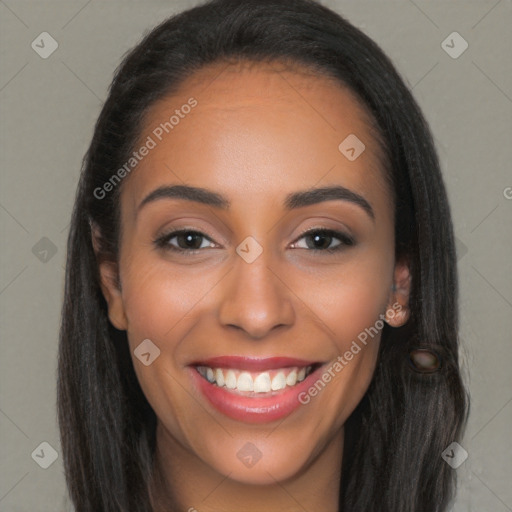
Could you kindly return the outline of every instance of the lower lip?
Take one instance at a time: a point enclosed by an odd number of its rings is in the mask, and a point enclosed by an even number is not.
[[[323,364],[301,382],[292,387],[287,387],[274,395],[260,398],[239,395],[229,391],[224,387],[220,387],[211,383],[201,376],[194,367],[190,368],[192,375],[200,391],[206,398],[218,411],[235,420],[250,423],[267,423],[281,419],[289,415],[302,405],[297,395],[305,391],[316,381],[323,368]]]

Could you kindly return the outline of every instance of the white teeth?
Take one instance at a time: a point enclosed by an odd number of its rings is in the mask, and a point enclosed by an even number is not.
[[[271,390],[271,383],[270,376],[268,372],[266,372],[258,375],[254,381],[254,391],[257,392],[267,392]]]
[[[271,387],[271,389],[275,391],[276,390],[284,389],[286,386],[286,379],[283,372],[279,372],[272,380]]]
[[[216,369],[215,374],[215,378],[217,385],[221,387],[224,386],[225,382],[224,379],[224,375],[221,369]]]
[[[284,368],[280,370],[271,370],[258,373],[232,369],[212,368],[204,366],[198,366],[197,369],[200,374],[211,383],[215,383],[217,386],[242,392],[265,393],[282,390],[288,386],[294,386],[298,383],[302,382],[311,372],[312,366],[297,368]]]
[[[288,386],[292,386],[296,384],[297,380],[297,373],[294,369],[286,378],[286,383]]]
[[[251,375],[247,372],[244,372],[239,375],[237,383],[237,387],[239,391],[253,391],[253,379]]]
[[[237,380],[234,371],[230,370],[228,370],[226,374],[225,383],[225,384],[228,389],[232,389],[236,388],[237,384]]]

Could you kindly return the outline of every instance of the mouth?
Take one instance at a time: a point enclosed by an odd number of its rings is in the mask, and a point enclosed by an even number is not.
[[[203,397],[219,412],[235,420],[250,423],[261,423],[274,421],[290,414],[301,405],[298,395],[308,389],[314,381],[315,377],[326,363],[283,357],[276,357],[259,359],[234,356],[223,356],[201,361],[197,361],[189,366],[192,378]]]
[[[317,365],[311,365],[299,367],[287,367],[276,369],[271,369],[261,372],[253,372],[235,368],[214,368],[207,366],[197,366],[196,369],[199,374],[210,383],[233,393],[239,394],[243,396],[259,396],[273,394],[288,387],[294,387],[312,373]]]

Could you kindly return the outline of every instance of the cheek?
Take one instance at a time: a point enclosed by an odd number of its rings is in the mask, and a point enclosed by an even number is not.
[[[134,257],[122,276],[123,290],[123,301],[128,322],[128,332],[136,343],[136,337],[149,338],[165,342],[165,348],[170,349],[169,343],[174,339],[173,332],[178,332],[182,327],[183,319],[189,314],[195,313],[195,309],[211,287],[209,279],[205,278],[205,274],[189,270],[185,271],[160,259],[145,257]]]
[[[344,285],[330,286],[331,301],[325,298],[330,293],[309,297],[321,313],[322,320],[329,328],[332,343],[330,350],[332,356],[324,371],[312,385],[303,399],[310,401],[318,432],[331,432],[341,427],[352,413],[365,394],[372,380],[377,361],[383,324],[382,317],[383,294],[368,282],[368,287],[359,278],[356,285],[350,286],[348,280]]]
[[[326,277],[313,286],[311,282],[304,286],[303,294],[307,291],[307,302],[329,331],[332,343],[331,350],[333,357],[326,370],[312,391],[311,403],[317,403],[325,413],[316,415],[319,430],[332,428],[332,426],[341,427],[364,396],[372,379],[377,361],[382,329],[384,325],[383,319],[390,291],[393,264],[393,254],[380,251],[368,252],[340,266],[336,273]]]
[[[374,324],[385,311],[389,298],[392,279],[393,257],[377,256],[373,253],[354,257],[334,270],[324,274],[320,279],[309,276],[296,282],[300,289],[298,295],[306,298],[307,305],[323,322],[328,328],[340,351],[363,331]]]
[[[194,416],[202,411],[195,411],[195,402],[190,400],[190,395],[181,381],[182,375],[181,360],[179,356],[180,344],[192,326],[191,319],[202,312],[201,300],[211,288],[211,284],[194,271],[185,271],[147,254],[136,254],[132,252],[128,262],[122,269],[123,300],[128,323],[127,334],[135,372],[140,385],[149,403],[157,415],[172,432],[183,441],[187,436],[186,432],[194,432]],[[160,348],[160,355],[148,366],[143,365],[133,353],[136,348],[144,339],[149,339]]]

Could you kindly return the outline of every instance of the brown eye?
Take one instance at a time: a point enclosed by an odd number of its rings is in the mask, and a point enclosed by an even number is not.
[[[298,248],[303,248],[315,251],[333,252],[341,250],[345,247],[354,245],[354,240],[346,234],[334,230],[324,229],[314,229],[302,234],[299,240],[304,239],[306,247],[296,247]],[[296,246],[299,244],[295,243],[294,245]]]
[[[190,230],[177,230],[162,236],[155,241],[155,243],[159,248],[172,250],[179,252],[191,252],[212,246],[213,242],[204,234],[198,231]],[[203,240],[208,240],[206,246],[203,246]]]

